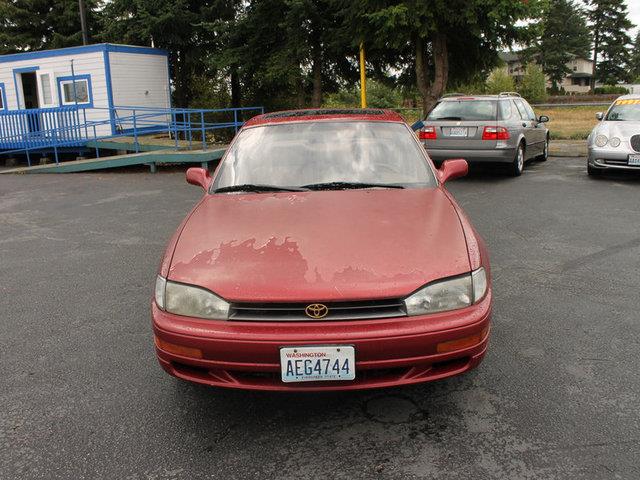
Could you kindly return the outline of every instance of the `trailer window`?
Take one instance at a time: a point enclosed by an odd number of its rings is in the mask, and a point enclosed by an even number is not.
[[[5,108],[5,99],[4,101],[5,96],[4,85],[2,84],[0,84],[0,110],[4,110]]]
[[[64,105],[83,104],[90,103],[89,90],[89,83],[87,79],[80,79],[82,80],[68,81],[63,81],[60,83],[62,91],[62,102]]]

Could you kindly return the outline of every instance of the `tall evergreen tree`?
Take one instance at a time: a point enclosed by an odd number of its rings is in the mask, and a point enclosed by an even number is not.
[[[567,64],[574,56],[586,58],[589,54],[591,40],[584,13],[572,0],[551,0],[542,17],[542,35],[539,43],[538,56],[544,72],[552,83],[553,90],[557,89],[559,84],[571,71]]]
[[[228,45],[216,58],[216,64],[222,68],[237,68],[246,100],[256,99],[272,108],[302,107],[308,104],[320,107],[324,92],[335,90],[342,79],[354,77],[355,71],[349,59],[349,46],[343,42],[335,12],[332,8],[333,0],[254,0],[246,5],[233,29],[228,32]]]
[[[11,53],[28,50],[37,50],[82,45],[82,37],[78,4],[78,0],[0,0],[0,54]],[[91,36],[96,31],[98,14],[99,0],[86,0],[88,30]]]
[[[174,88],[174,105],[182,107],[189,106],[193,96],[193,82],[204,74],[214,76],[216,72],[207,72],[209,55],[215,50],[219,37],[216,32],[206,28],[206,24],[213,23],[232,16],[239,1],[229,0],[113,0],[105,4],[102,27],[103,31],[101,36],[102,40],[139,45],[154,46],[168,50]]]
[[[588,8],[588,16],[593,34],[594,47],[593,54],[593,59],[595,74],[592,80],[592,89],[597,79],[605,84],[615,84],[629,79],[628,69],[630,36],[627,32],[634,26],[628,18],[627,6],[623,0],[587,0]]]
[[[631,80],[635,83],[640,82],[640,31],[636,34],[629,63],[629,68]]]

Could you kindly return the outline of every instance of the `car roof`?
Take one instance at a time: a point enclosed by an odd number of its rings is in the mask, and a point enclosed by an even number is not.
[[[515,98],[522,98],[519,94],[512,92],[505,92],[500,94],[480,94],[476,95],[456,94],[449,94],[444,96],[439,99],[439,101],[456,101],[463,100],[467,101],[480,100],[491,100]]]
[[[297,122],[337,120],[370,121],[390,122],[405,123],[404,118],[396,112],[386,109],[355,109],[306,109],[272,112],[256,116],[252,118],[243,125],[246,127],[268,124],[275,124],[291,122]]]

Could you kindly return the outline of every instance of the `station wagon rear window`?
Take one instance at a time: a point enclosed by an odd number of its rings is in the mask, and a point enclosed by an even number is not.
[[[459,100],[449,100],[438,103],[430,113],[426,119],[435,121],[442,120],[481,121],[486,120],[488,121],[496,119],[497,111],[496,113],[497,103],[495,100],[472,99],[463,99]]]

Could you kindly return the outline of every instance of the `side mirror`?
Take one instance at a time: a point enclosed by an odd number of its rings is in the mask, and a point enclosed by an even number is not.
[[[541,123],[545,123],[550,121],[549,117],[545,115],[541,115],[540,117],[539,115],[538,122]]]
[[[211,180],[211,176],[207,170],[202,168],[192,167],[187,170],[186,175],[186,179],[187,183],[194,185],[200,186],[206,191],[208,188]]]
[[[462,159],[450,159],[443,162],[441,166],[438,170],[439,181],[443,184],[449,180],[457,178],[464,176],[468,173],[468,164],[466,160]]]
[[[604,116],[604,113],[602,112],[598,112],[595,114],[595,118],[599,121],[603,120]]]

